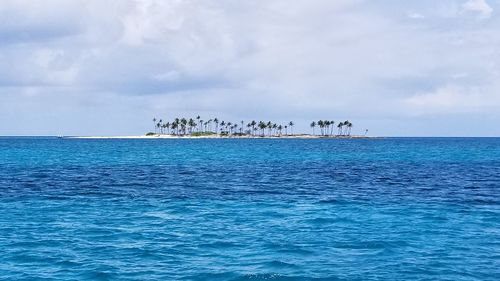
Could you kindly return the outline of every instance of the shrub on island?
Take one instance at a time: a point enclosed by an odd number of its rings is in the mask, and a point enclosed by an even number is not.
[[[209,136],[217,134],[213,132],[209,132],[209,131],[207,132],[193,132],[192,131],[191,136],[197,137],[202,136]]]

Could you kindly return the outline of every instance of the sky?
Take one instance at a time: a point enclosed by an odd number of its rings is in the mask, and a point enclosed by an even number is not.
[[[428,0],[410,1],[388,0],[163,0],[159,1],[97,0],[0,0],[0,135],[138,135],[153,130],[153,117],[169,120],[179,117],[217,118],[228,121],[272,120],[276,122],[295,121],[296,131],[310,132],[309,124],[314,120],[324,119],[338,121],[351,120],[355,135],[368,129],[371,136],[500,136],[500,0]]]

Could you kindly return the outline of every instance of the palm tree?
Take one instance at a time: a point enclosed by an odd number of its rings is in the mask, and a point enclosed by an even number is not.
[[[345,131],[344,130],[343,135],[347,135],[347,131],[348,127],[347,127],[349,123],[349,121],[347,120],[343,122],[343,125],[346,126]]]
[[[222,134],[224,128],[226,125],[225,121],[221,121],[220,124],[221,127],[220,130]]]
[[[188,130],[190,134],[194,131],[193,130],[197,125],[197,124],[191,117],[188,122]]]
[[[352,123],[350,121],[347,125],[348,131],[348,136],[350,136],[352,127]]]
[[[338,135],[340,136],[342,133],[343,122],[339,122],[337,126],[338,130]]]
[[[215,131],[217,135],[218,133],[219,120],[216,118],[214,118],[214,122],[216,125],[216,130]]]
[[[180,120],[179,118],[175,118],[174,122],[175,124],[176,133],[177,135],[179,134],[180,124]]]
[[[331,126],[330,135],[334,135],[334,127],[335,129],[334,124],[335,122],[332,120],[330,122]]]
[[[273,125],[271,121],[268,121],[268,123],[266,125],[268,129],[269,136],[271,136],[271,133]]]
[[[206,120],[203,124],[203,132],[206,132],[207,131],[207,127],[209,122],[207,121]]]
[[[322,135],[324,134],[323,130],[324,126],[324,124],[323,120],[319,120],[317,123],[317,124],[320,128],[321,134]]]
[[[285,135],[288,135],[288,130],[287,132],[288,126],[289,125],[286,125],[284,126],[285,130]]]
[[[293,126],[296,125],[292,122],[294,121],[290,121],[288,124],[290,127],[291,131],[291,135],[293,135]]]
[[[315,135],[315,132],[316,122],[313,121],[310,125],[310,127],[311,127],[313,131],[313,135]]]
[[[281,136],[283,127],[284,126],[281,125],[277,126],[277,131],[278,129],[279,136]]]
[[[241,134],[243,134],[244,123],[243,119],[241,122],[240,133]]]
[[[171,128],[174,134],[177,135],[178,133],[178,123],[174,121],[171,125]]]
[[[152,120],[154,124],[154,130],[156,134],[156,122],[157,120],[155,116]]]
[[[208,122],[208,130],[211,131],[212,131],[211,124],[213,121],[214,120],[210,119],[206,122]],[[204,130],[207,131],[207,129]]]
[[[187,119],[183,118],[180,120],[181,130],[183,133],[184,136],[186,133]]]
[[[260,128],[262,132],[262,136],[264,136],[264,131],[266,127],[267,129],[267,126],[265,122],[261,121],[260,120],[258,124],[259,130]]]
[[[254,119],[250,124],[252,128],[252,131],[255,132],[256,130],[255,125],[256,127],[257,123]]]
[[[158,122],[158,126],[157,124],[160,134],[162,133],[162,129],[163,121],[161,118]]]

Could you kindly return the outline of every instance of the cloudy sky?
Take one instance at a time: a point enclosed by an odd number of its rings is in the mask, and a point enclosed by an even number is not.
[[[257,119],[284,121],[294,120],[299,131],[309,132],[308,123],[316,119],[349,120],[354,124],[353,132],[360,133],[366,128],[374,135],[397,136],[500,136],[500,0],[428,0],[410,1],[388,0],[253,0],[249,1],[219,0],[108,1],[76,0],[0,0],[0,135],[109,135],[142,134],[151,129],[153,116],[169,119],[199,115],[234,121]]]

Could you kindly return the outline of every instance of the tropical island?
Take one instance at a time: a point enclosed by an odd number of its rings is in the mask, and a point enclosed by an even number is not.
[[[183,138],[187,137],[200,138],[221,138],[225,137],[230,138],[365,138],[368,131],[366,129],[364,135],[352,135],[351,132],[353,125],[349,120],[338,122],[331,120],[324,120],[312,121],[309,126],[312,134],[298,134],[294,133],[295,122],[291,121],[284,123],[278,123],[270,121],[257,121],[253,120],[249,122],[241,121],[235,122],[220,120],[216,118],[205,120],[198,115],[196,118],[176,118],[171,121],[164,121],[163,119],[153,118],[154,131],[146,133],[144,137],[169,138]]]
[[[156,117],[152,119],[154,129],[146,134],[137,136],[91,136],[69,137],[70,138],[109,139],[141,139],[164,138],[302,138],[306,139],[317,138],[340,138],[344,139],[357,138],[367,138],[368,129],[365,130],[363,135],[351,135],[353,124],[348,120],[337,122],[330,120],[324,120],[312,121],[309,125],[312,133],[294,133],[295,122],[291,121],[284,123],[278,123],[270,121],[257,121],[253,120],[249,122],[242,121],[236,122],[226,121],[213,118],[206,120],[202,119],[200,115],[195,118],[176,118],[171,121],[165,121]]]
[[[66,137],[67,138],[113,139],[173,138],[344,138],[367,138],[368,129],[365,130],[363,135],[355,135],[351,134],[353,124],[348,120],[337,122],[330,120],[323,120],[313,121],[308,125],[311,129],[311,134],[303,133],[294,133],[295,122],[291,121],[284,123],[278,123],[270,121],[257,121],[253,120],[249,122],[242,121],[236,122],[226,121],[215,118],[204,120],[199,115],[195,118],[176,118],[171,121],[165,121],[156,117],[152,119],[154,127],[153,131],[137,136],[92,136]]]

